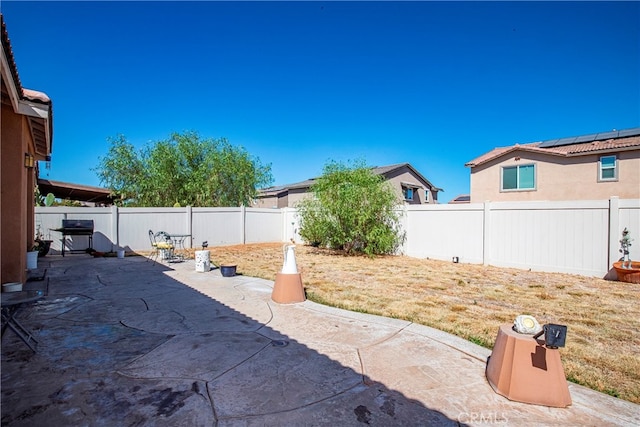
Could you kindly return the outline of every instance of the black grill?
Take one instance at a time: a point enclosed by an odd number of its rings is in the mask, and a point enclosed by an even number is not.
[[[89,242],[88,248],[92,248],[92,240],[94,229],[94,224],[93,220],[85,220],[74,219],[70,220],[62,220],[62,227],[53,230],[62,233],[62,249],[61,251],[63,258],[65,253],[65,246],[66,236],[88,236]]]

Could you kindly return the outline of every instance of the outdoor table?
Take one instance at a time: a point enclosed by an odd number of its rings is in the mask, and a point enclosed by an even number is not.
[[[191,234],[176,234],[168,233],[173,243],[175,249],[181,248],[183,251],[185,248],[184,243],[187,238],[191,237]]]
[[[37,340],[33,337],[32,333],[28,330],[15,318],[21,308],[27,304],[38,300],[44,297],[43,291],[21,291],[17,292],[3,292],[1,295],[1,304],[2,336],[4,336],[5,330],[9,327],[34,353],[36,352]]]
[[[184,244],[187,238],[191,238],[191,234],[177,234],[167,233],[172,241],[174,250],[173,251],[172,256],[170,260],[171,263],[171,259],[181,261],[184,260],[183,254],[179,254],[174,251],[180,249],[184,251],[186,249]]]

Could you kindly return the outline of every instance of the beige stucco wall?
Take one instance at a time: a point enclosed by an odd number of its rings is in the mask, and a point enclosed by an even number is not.
[[[507,155],[471,169],[471,203],[488,201],[589,200],[607,199],[612,196],[628,199],[640,199],[640,150],[572,157],[561,157],[521,151],[516,151]],[[536,182],[536,190],[510,191],[501,192],[501,167],[506,166],[524,165],[533,163],[536,168],[535,176]],[[614,154],[618,157],[618,181],[598,182],[599,157]]]
[[[256,198],[253,207],[260,208],[277,208],[278,202],[278,198],[275,196],[267,196],[269,197],[264,197]]]
[[[296,207],[296,204],[300,201],[306,197],[310,196],[313,193],[307,191],[306,189],[291,189],[288,194],[288,207]]]
[[[262,197],[257,198],[254,203],[253,207],[260,208],[283,208],[288,207],[289,196],[285,191],[278,196],[277,195]]]

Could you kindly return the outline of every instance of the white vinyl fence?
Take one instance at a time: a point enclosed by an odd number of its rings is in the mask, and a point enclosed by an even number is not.
[[[621,200],[613,196],[610,200],[559,202],[490,202],[475,204],[408,205],[399,210],[406,237],[402,252],[411,257],[451,260],[455,257],[461,262],[602,277],[608,273],[613,262],[621,258],[619,242],[623,228],[627,227],[635,240],[631,248],[631,259],[640,260],[640,200]],[[295,209],[229,208],[99,208],[37,207],[35,222],[46,238],[53,240],[52,249],[55,253],[61,249],[61,233],[50,230],[61,226],[62,219],[94,219],[93,247],[98,251],[110,251],[119,248],[136,251],[149,251],[148,230],[191,235],[184,246],[199,248],[205,240],[211,246],[268,242],[302,241],[298,234],[299,224]],[[89,243],[86,236],[68,236],[66,243],[68,249],[85,249]]]

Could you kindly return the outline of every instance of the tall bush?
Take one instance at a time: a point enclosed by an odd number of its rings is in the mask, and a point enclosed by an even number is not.
[[[331,161],[324,166],[323,174],[311,187],[312,196],[302,200],[297,205],[301,221],[300,236],[313,245],[343,250],[347,254],[363,253],[369,255],[394,253],[403,242],[404,236],[400,229],[399,216],[395,209],[400,200],[390,184],[382,177],[373,173],[371,168],[359,161],[350,166],[339,162]]]
[[[271,166],[262,164],[259,159],[249,154],[244,148],[232,145],[225,139],[201,138],[196,132],[172,133],[168,139],[154,142],[138,150],[121,135],[110,139],[111,146],[107,155],[101,158],[96,171],[101,181],[119,197],[118,204],[133,206],[232,206],[249,205],[257,193],[257,189],[272,182]]]

